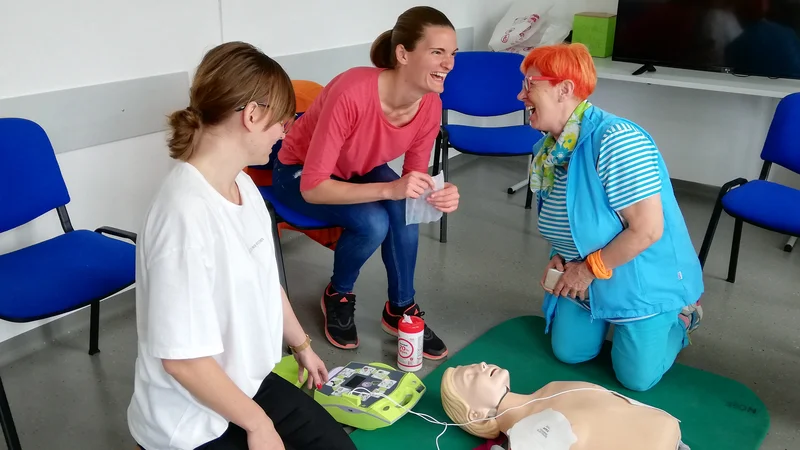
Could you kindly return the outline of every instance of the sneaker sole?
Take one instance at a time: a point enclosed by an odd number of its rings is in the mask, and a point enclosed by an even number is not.
[[[355,344],[343,344],[339,343],[332,338],[328,331],[327,326],[327,316],[325,304],[323,295],[321,299],[321,307],[323,315],[323,327],[325,334],[326,338],[330,344],[338,348],[348,350],[357,348],[360,344],[360,340],[358,337]]]
[[[398,332],[396,328],[392,327],[382,318],[381,321],[381,326],[384,331],[388,334],[392,336],[397,337],[398,336]],[[450,351],[446,350],[440,355],[434,355],[424,352],[423,353],[423,358],[434,361],[443,359],[447,357],[449,352]]]

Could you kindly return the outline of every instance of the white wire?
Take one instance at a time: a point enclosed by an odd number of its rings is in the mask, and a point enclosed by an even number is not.
[[[628,401],[632,400],[625,396],[614,391],[598,388],[577,388],[559,392],[548,397],[536,398],[531,400],[523,404],[507,409],[498,415],[480,419],[476,419],[462,424],[458,424],[442,422],[424,413],[418,413],[398,403],[398,402],[382,393],[376,394],[380,397],[386,398],[408,412],[419,417],[428,422],[434,424],[444,426],[444,430],[436,437],[436,446],[437,450],[441,450],[439,446],[439,439],[446,433],[448,426],[463,426],[478,422],[493,420],[501,416],[510,411],[521,408],[535,402],[547,400],[569,393],[584,391],[594,391],[614,394]],[[671,416],[669,413],[660,409],[637,401],[634,406],[641,406],[660,411]],[[367,394],[372,395],[374,394],[363,387],[357,387],[350,392],[353,393],[360,390]]]

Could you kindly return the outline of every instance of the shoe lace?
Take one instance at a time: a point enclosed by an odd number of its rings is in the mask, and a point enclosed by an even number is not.
[[[405,314],[422,318],[425,314],[425,312],[420,309],[419,306],[415,306],[412,310],[405,313],[403,314]]]
[[[426,313],[420,309],[418,305],[411,309],[413,310],[403,313],[405,314],[422,318]],[[433,336],[433,332],[428,326],[427,321],[424,325],[423,339],[428,340]]]

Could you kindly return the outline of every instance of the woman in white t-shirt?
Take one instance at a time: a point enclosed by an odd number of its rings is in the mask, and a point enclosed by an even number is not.
[[[295,386],[271,372],[281,358],[284,339],[291,348],[300,366],[309,372],[308,387],[328,382],[326,366],[310,347],[310,341],[300,325],[279,282],[270,215],[253,181],[242,171],[245,166],[267,164],[272,146],[283,137],[296,106],[290,78],[277,63],[249,44],[234,42],[217,46],[205,55],[196,73],[190,95],[190,106],[171,115],[170,155],[179,162],[161,186],[149,210],[137,246],[136,288],[138,345],[134,393],[127,413],[130,432],[144,450],[201,449],[205,450],[356,449],[346,433],[321,406]]]

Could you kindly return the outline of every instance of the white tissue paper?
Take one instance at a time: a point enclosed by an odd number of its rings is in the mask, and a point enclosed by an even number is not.
[[[443,172],[441,172],[433,177],[435,188],[426,190],[419,198],[415,199],[410,198],[406,199],[406,225],[435,222],[441,218],[443,213],[435,208],[427,202],[427,198],[434,192],[444,188],[444,179]]]
[[[549,408],[539,413],[533,414],[521,420],[508,430],[509,448],[513,450],[568,450],[578,440],[572,430],[571,424],[565,416],[559,412]]]

